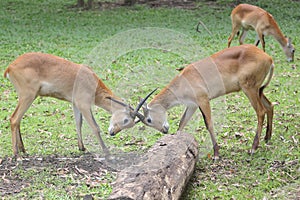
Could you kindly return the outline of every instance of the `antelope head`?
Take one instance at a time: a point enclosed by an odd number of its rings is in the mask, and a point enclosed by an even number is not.
[[[292,62],[294,61],[294,57],[295,49],[290,38],[287,38],[287,45],[284,47],[283,48],[284,52],[286,55],[288,62]]]
[[[138,105],[142,105],[144,114],[143,117],[144,118],[139,118],[144,124],[150,127],[154,128],[163,133],[167,133],[169,129],[169,124],[167,120],[167,111],[162,105],[158,104],[154,104],[148,105],[146,102],[147,98],[153,93],[157,90],[157,88],[151,92],[145,99],[141,99],[140,104]]]
[[[163,133],[168,133],[169,128],[169,124],[167,120],[167,113],[165,108],[158,104],[156,104],[150,107],[149,105],[145,103],[143,106],[144,118],[144,119],[142,122],[146,125],[156,129],[157,130]]]
[[[151,95],[155,90],[150,93],[139,103],[135,109],[129,105],[122,102],[112,97],[106,97],[109,99],[113,102],[121,106],[121,109],[116,109],[112,114],[111,120],[110,121],[110,125],[108,130],[111,136],[115,135],[119,132],[124,129],[127,129],[132,127],[139,122],[144,120],[145,117],[140,113],[139,112],[140,108],[142,107],[144,103]],[[138,119],[137,120],[134,118],[138,117]]]

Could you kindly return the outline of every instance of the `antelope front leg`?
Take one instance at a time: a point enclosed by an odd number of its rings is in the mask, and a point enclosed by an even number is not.
[[[192,116],[195,112],[197,108],[197,106],[188,106],[185,111],[184,114],[183,114],[179,124],[179,127],[177,131],[182,131],[184,127],[185,127],[187,123],[191,118]]]
[[[214,131],[213,124],[211,116],[211,110],[210,106],[209,101],[208,99],[201,99],[201,102],[199,102],[199,108],[203,116],[206,127],[208,130],[210,134],[213,146],[214,152],[214,160],[218,160],[219,158],[219,150],[220,148],[217,143],[216,138]]]
[[[82,114],[93,131],[94,134],[99,142],[102,149],[105,155],[105,156],[109,156],[109,154],[110,154],[108,149],[104,143],[100,135],[100,129],[93,116],[92,112],[90,108],[86,108],[84,109],[80,109],[80,110]]]
[[[256,38],[254,45],[257,46],[258,46],[260,42],[260,39],[257,33]]]
[[[258,41],[261,41],[262,46],[264,53],[265,51],[265,42],[263,33],[260,32],[262,31],[257,31],[257,35],[259,39]],[[260,42],[257,42],[257,46],[259,43]]]
[[[239,30],[240,28],[241,27],[233,24],[232,26],[232,30],[231,34],[228,39],[228,43],[227,47],[230,47],[232,41]]]

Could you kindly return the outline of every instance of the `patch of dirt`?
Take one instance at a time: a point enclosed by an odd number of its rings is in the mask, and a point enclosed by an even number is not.
[[[135,4],[146,5],[152,8],[161,7],[168,7],[186,9],[194,9],[198,6],[197,5],[195,0],[135,0],[135,3],[132,4]],[[106,1],[100,0],[102,1],[93,0],[92,5],[90,8],[86,3],[83,8],[86,9],[110,9],[118,7],[127,6],[132,6],[130,2],[131,1],[121,0],[110,1]],[[78,5],[74,6],[78,8]]]
[[[35,175],[49,170],[49,176],[57,176],[62,178],[70,176],[77,181],[84,183],[88,186],[92,187],[95,185],[99,184],[99,180],[106,182],[108,181],[102,178],[108,173],[115,177],[118,171],[137,162],[140,157],[140,154],[134,153],[121,153],[113,155],[108,159],[106,159],[101,155],[89,153],[85,153],[82,155],[73,155],[66,157],[55,155],[43,156],[45,157],[37,156],[24,156],[20,159],[17,160],[10,157],[0,158],[0,193],[2,197],[9,196],[19,193],[25,188],[30,186],[34,181],[34,177],[27,177],[26,173],[33,170]]]
[[[141,0],[137,2],[141,4],[145,4],[151,7],[171,7],[176,8],[191,9],[196,8],[196,5],[195,0]]]
[[[261,173],[266,171],[271,172],[276,172],[280,171],[281,176],[277,178],[282,180],[283,183],[286,183],[285,186],[276,189],[272,189],[269,193],[266,193],[266,198],[275,199],[295,199],[300,200],[300,187],[293,181],[298,180],[299,175],[295,174],[295,170],[300,170],[299,165],[300,161],[299,159],[293,160],[288,161],[288,162],[276,160],[270,161],[266,159],[262,159],[261,163],[254,167],[253,166],[251,159],[236,161],[238,160],[224,158],[214,163],[200,163],[195,170],[194,174],[190,181],[193,186],[203,190],[207,189],[205,182],[208,181],[208,182],[212,180],[219,184],[218,190],[229,190],[233,187],[238,188],[247,188],[251,190],[251,188],[259,187],[261,183],[257,182],[238,182],[234,183],[223,181],[219,181],[225,179],[229,180],[233,177],[240,176],[238,177],[246,176],[245,179],[246,181],[249,176],[254,176],[252,175],[244,174],[244,171],[240,169],[240,165],[248,166],[249,170],[253,171],[254,169],[257,173]],[[222,199],[217,193],[214,199]],[[288,177],[285,175],[290,174]],[[254,195],[252,199],[255,199]]]

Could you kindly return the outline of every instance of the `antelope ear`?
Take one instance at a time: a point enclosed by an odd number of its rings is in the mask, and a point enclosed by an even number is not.
[[[132,106],[129,105],[125,106],[125,108],[126,112],[131,113],[132,111],[131,107]]]
[[[132,119],[133,117],[133,120],[136,116],[136,114],[133,109],[129,104],[127,107],[126,105],[126,112],[128,112]]]
[[[141,99],[139,103],[132,113],[132,115],[131,115],[134,120],[136,116],[142,121],[144,120],[144,116],[143,115],[139,113],[139,110],[142,106],[143,108],[144,103],[145,105],[147,100],[157,89],[157,88],[155,89],[151,92],[143,99]]]
[[[144,116],[148,115],[149,111],[148,104],[144,103],[142,107],[143,108]]]
[[[291,47],[292,43],[292,39],[288,37],[288,42],[287,46],[290,47]]]
[[[144,113],[146,108],[147,110],[147,103],[145,101],[142,105],[142,106]],[[144,101],[143,100],[143,98],[139,97],[140,102]]]

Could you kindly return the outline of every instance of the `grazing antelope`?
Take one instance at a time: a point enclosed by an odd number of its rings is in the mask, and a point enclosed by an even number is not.
[[[16,90],[19,100],[16,108],[10,119],[11,125],[13,152],[17,156],[20,150],[25,153],[25,150],[20,131],[20,125],[22,117],[33,102],[37,96],[48,96],[67,101],[72,103],[75,117],[79,150],[85,150],[82,140],[82,135],[81,131],[82,123],[82,116],[83,116],[97,138],[105,154],[109,153],[100,135],[100,129],[96,122],[92,113],[91,106],[94,104],[104,109],[112,114],[109,129],[110,134],[113,135],[123,129],[132,127],[135,123],[135,116],[140,114],[124,103],[116,96],[105,85],[88,66],[77,64],[53,55],[41,53],[27,53],[18,57],[15,61],[10,64],[4,73],[4,77],[9,78]]]
[[[272,132],[273,108],[273,104],[267,99],[263,93],[263,89],[269,84],[273,74],[274,66],[272,58],[260,49],[253,45],[243,45],[225,49],[197,62],[191,64],[186,67],[158,94],[153,98],[149,104],[145,103],[143,107],[144,111],[144,115],[140,119],[143,123],[164,133],[168,132],[169,128],[166,111],[171,108],[179,104],[186,104],[186,109],[180,121],[178,131],[182,131],[184,127],[191,118],[198,107],[204,118],[205,124],[210,134],[214,151],[214,158],[218,160],[219,154],[219,147],[216,141],[211,114],[210,100],[226,94],[242,90],[246,95],[250,101],[257,115],[258,122],[257,129],[251,152],[252,154],[258,148],[260,135],[261,135],[265,113],[267,116],[267,129],[265,139],[267,141],[271,138]],[[268,77],[265,83],[262,82]]]
[[[286,56],[288,61],[294,61],[294,54],[295,50],[293,45],[291,39],[284,36],[279,27],[277,23],[271,14],[259,7],[247,4],[240,4],[235,8],[233,9],[231,14],[232,26],[232,31],[230,36],[228,39],[228,47],[230,47],[231,42],[236,34],[239,35],[239,31],[242,26],[242,33],[239,38],[239,44],[243,44],[245,38],[248,30],[255,30],[257,34],[257,38],[255,44],[257,47],[260,41],[261,41],[264,52],[265,50],[265,43],[264,36],[271,35],[278,41],[282,48]]]

